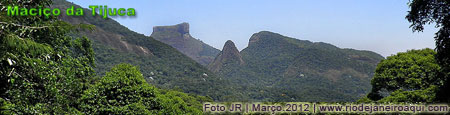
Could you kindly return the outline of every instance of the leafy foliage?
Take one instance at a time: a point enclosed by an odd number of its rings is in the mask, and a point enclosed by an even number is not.
[[[437,95],[437,101],[444,102],[450,102],[450,81],[449,77],[450,73],[450,30],[450,1],[446,0],[412,0],[409,4],[411,9],[406,17],[411,24],[411,28],[415,31],[423,31],[425,25],[435,23],[435,27],[440,29],[435,35],[436,47],[437,54],[436,57],[437,62],[442,68],[441,75],[438,76],[445,79],[445,85],[439,88],[439,92]]]
[[[136,67],[130,65],[124,64],[119,65],[98,81],[93,68],[95,66],[94,51],[88,38],[75,36],[80,30],[84,31],[84,29],[92,30],[93,26],[84,24],[74,25],[61,21],[56,17],[22,16],[6,16],[5,12],[1,11],[0,19],[0,26],[2,29],[0,36],[0,114],[67,114],[100,113],[123,114],[127,113],[140,114],[148,114],[152,113],[163,114],[200,114],[199,101],[212,101],[208,97],[194,96],[175,91],[165,91],[170,93],[161,94],[158,89],[148,84]],[[42,0],[38,1],[0,1],[1,6],[1,10],[5,9],[3,5],[15,5],[26,8],[34,8],[40,6],[49,7],[47,6],[53,2],[49,0]]]
[[[169,114],[173,114],[200,113],[201,111],[197,108],[190,107],[177,95],[171,92],[164,95],[160,94],[157,89],[147,83],[142,75],[139,71],[138,68],[128,64],[120,64],[116,66],[109,72],[98,82],[90,88],[84,92],[80,100],[82,111],[88,114],[163,114],[161,113]],[[188,98],[192,98],[193,97],[188,97],[183,93],[178,93]]]
[[[81,27],[85,27],[90,28],[90,26],[80,25],[75,26],[62,21],[58,21],[56,17],[22,16],[6,16],[6,12],[1,11],[1,15],[0,19],[2,30],[0,33],[0,65],[1,67],[0,72],[1,80],[0,95],[3,104],[6,104],[6,113],[17,114],[30,114],[51,113],[55,114],[72,113],[76,113],[77,102],[72,100],[76,100],[80,95],[83,89],[87,88],[86,81],[95,75],[92,66],[94,66],[94,58],[90,42],[85,38],[76,38],[66,35],[75,31]],[[26,8],[34,8],[40,6],[46,6],[52,2],[48,0],[42,0],[40,1],[1,1],[2,7],[6,10],[5,6],[11,5],[15,5]]]
[[[423,49],[421,50],[412,50],[387,57],[387,59],[381,61],[378,65],[374,77],[371,82],[372,86],[372,91],[368,94],[368,98],[375,101],[386,102],[431,102],[435,99],[436,89],[443,85],[444,79],[438,76],[439,71],[440,67],[435,60],[434,55],[435,57],[436,52],[431,49]]]
[[[406,91],[402,89],[397,90],[391,93],[390,96],[388,96],[378,101],[383,103],[396,102],[411,102],[409,103],[416,102],[427,102],[429,103],[434,101],[437,88],[437,87],[433,85],[428,88],[421,90]]]

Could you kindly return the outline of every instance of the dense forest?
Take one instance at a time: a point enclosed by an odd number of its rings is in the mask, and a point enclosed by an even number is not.
[[[224,76],[232,81],[232,84],[241,91],[244,98],[233,99],[236,100],[261,101],[279,102],[296,101],[310,101],[314,102],[319,101],[323,102],[350,101],[354,101],[365,95],[370,89],[370,80],[377,63],[384,58],[380,55],[370,51],[363,51],[351,49],[342,49],[330,44],[319,42],[312,42],[288,37],[275,33],[267,31],[262,31],[254,34],[250,39],[248,47],[239,52],[231,41],[227,42],[222,51],[216,59],[210,66],[210,70],[214,71],[219,75]]]
[[[201,103],[205,101],[212,101],[211,98],[182,93],[177,91],[160,89],[147,83],[139,68],[128,64],[117,64],[113,67],[101,77],[97,75],[94,69],[98,64],[96,64],[96,58],[91,40],[82,36],[77,36],[79,31],[91,31],[96,28],[92,25],[82,24],[73,25],[63,21],[56,17],[32,16],[8,16],[2,7],[0,20],[2,29],[0,32],[1,41],[0,50],[0,63],[1,67],[0,72],[1,77],[0,102],[0,114],[95,114],[173,114],[200,113]],[[48,7],[53,2],[48,0],[42,0],[40,1],[1,1],[1,5],[15,5],[26,8],[32,8],[40,6],[44,6]],[[157,55],[158,51],[153,53]]]

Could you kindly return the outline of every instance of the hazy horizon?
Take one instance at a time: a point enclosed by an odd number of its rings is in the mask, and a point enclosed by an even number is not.
[[[132,30],[146,35],[150,35],[154,26],[162,26],[173,25],[185,22],[190,23],[190,32],[193,37],[202,41],[220,50],[227,40],[233,40],[240,51],[246,47],[249,39],[251,35],[260,31],[269,31],[281,34],[289,37],[316,42],[322,42],[329,43],[341,48],[348,48],[373,51],[386,57],[397,52],[404,52],[410,49],[434,48],[434,33],[438,30],[431,26],[427,26],[424,32],[417,33],[413,33],[409,27],[409,23],[405,18],[408,10],[407,1],[391,1],[387,0],[373,1],[358,1],[354,0],[336,1],[329,0],[317,1],[271,1],[267,0],[255,1],[239,1],[235,0],[223,1],[198,1],[183,0],[174,2],[170,1],[154,1],[156,0],[142,1],[106,0],[85,1],[68,0],[86,8],[90,5],[108,5],[109,8],[135,8],[138,16],[134,18],[124,17],[111,17],[115,20]]]

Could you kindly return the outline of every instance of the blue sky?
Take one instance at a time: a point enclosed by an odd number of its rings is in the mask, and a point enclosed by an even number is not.
[[[374,51],[384,56],[388,56],[399,52],[403,52],[409,49],[434,48],[434,33],[438,30],[431,26],[427,26],[424,32],[417,33],[413,33],[405,17],[409,9],[407,5],[408,0],[294,0],[132,0],[68,0],[84,7],[91,5],[106,5],[110,8],[135,8],[137,13],[137,17],[114,17],[114,19],[134,31],[147,35],[151,34],[153,26],[173,25],[187,21],[190,25],[190,32],[193,37],[199,39],[212,46],[221,50],[226,40],[233,40],[240,50],[246,47],[249,39],[252,34],[263,30],[275,32],[287,36],[303,40],[309,40],[315,42],[323,42],[330,43],[342,48],[349,48]]]

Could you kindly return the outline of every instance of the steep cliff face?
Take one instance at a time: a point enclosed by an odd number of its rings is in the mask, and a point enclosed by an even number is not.
[[[219,54],[214,60],[213,62],[208,65],[208,69],[214,72],[218,72],[223,66],[237,66],[245,64],[240,53],[233,42],[230,40],[228,40],[225,44],[222,51]]]
[[[189,24],[185,22],[183,23],[171,26],[157,26],[153,27],[153,33],[151,34],[157,34],[167,32],[175,32],[179,34],[178,35],[180,35],[182,36],[177,36],[177,35],[178,34],[172,34],[170,35],[175,35],[172,37],[183,37],[183,35],[187,35],[188,36],[184,38],[188,38],[190,36],[189,33]]]
[[[167,44],[175,48],[179,51],[186,55],[197,62],[205,66],[207,65],[214,60],[214,58],[220,51],[206,44],[199,40],[192,37],[189,32],[189,24],[187,23],[182,23],[177,25],[169,26],[159,26],[153,27],[153,31],[151,35],[151,37],[155,38],[157,40]]]

